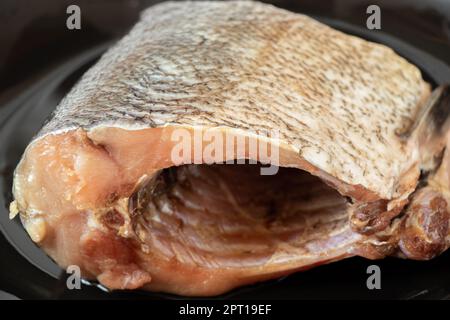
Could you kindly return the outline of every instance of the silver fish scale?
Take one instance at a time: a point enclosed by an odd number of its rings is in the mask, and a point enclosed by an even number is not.
[[[295,148],[304,159],[318,168],[342,181],[354,185],[361,185],[385,198],[390,198],[394,195],[399,176],[418,158],[405,146],[395,133],[411,124],[420,107],[420,102],[429,90],[418,69],[386,47],[344,34],[303,15],[293,13],[268,5],[250,1],[222,2],[199,1],[195,2],[166,2],[147,9],[131,32],[104,54],[98,63],[90,69],[60,103],[53,117],[44,127],[35,139],[77,128],[90,129],[97,126],[123,127],[130,130],[170,125],[201,126],[220,126],[256,131],[276,128],[280,130],[280,139]]]

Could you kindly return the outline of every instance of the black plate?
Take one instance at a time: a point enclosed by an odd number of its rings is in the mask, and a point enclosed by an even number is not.
[[[67,290],[65,273],[30,240],[17,218],[12,221],[8,219],[8,205],[11,200],[12,173],[24,149],[32,137],[39,129],[42,123],[76,81],[98,58],[111,42],[106,41],[106,37],[98,36],[100,44],[81,49],[78,55],[60,59],[60,63],[49,63],[45,71],[38,74],[23,72],[23,85],[3,95],[3,102],[0,108],[0,229],[2,233],[0,237],[0,298],[11,298],[11,294],[22,299],[36,298],[67,299],[79,298],[88,299],[130,298],[149,299],[168,299],[181,298],[176,296],[138,291],[130,292],[108,292],[97,284],[84,283],[81,290]],[[325,299],[410,299],[415,298],[450,299],[450,251],[433,260],[426,262],[408,261],[391,258],[378,261],[371,261],[360,258],[353,258],[274,281],[239,289],[219,298],[268,299]],[[328,8],[306,1],[303,8],[297,2],[283,1],[276,4],[298,11],[308,12],[329,25],[347,32],[388,45],[412,62],[420,67],[425,78],[434,85],[450,82],[450,45],[448,20],[436,11],[430,17],[439,17],[443,23],[439,32],[429,37],[420,33],[397,33],[398,27],[374,32],[364,28],[365,14],[363,1],[344,1]],[[372,264],[379,265],[382,273],[382,290],[368,290],[366,286],[367,267]],[[424,26],[432,27],[437,20],[411,15]],[[381,21],[392,27],[399,24],[395,14]],[[398,8],[389,6],[382,14],[411,9],[403,4]],[[342,12],[335,12],[338,7]]]

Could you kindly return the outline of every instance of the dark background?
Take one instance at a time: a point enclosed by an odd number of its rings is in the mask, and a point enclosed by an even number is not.
[[[83,290],[68,291],[65,285],[65,275],[31,242],[18,221],[10,222],[7,218],[7,206],[10,200],[12,171],[29,140],[39,127],[40,123],[90,64],[85,61],[66,74],[55,72],[64,63],[79,55],[125,34],[136,21],[142,9],[159,1],[137,0],[52,0],[0,0],[0,188],[2,195],[0,202],[0,297],[5,297],[2,291],[7,291],[21,298],[46,298],[57,299],[90,298],[94,299],[127,298],[161,299],[179,297],[141,292],[124,292],[106,293],[94,286],[83,286]],[[353,299],[415,299],[450,299],[450,251],[429,262],[405,261],[391,258],[375,262],[382,270],[382,290],[368,291],[365,285],[366,267],[374,262],[359,258],[354,258],[293,275],[287,278],[237,290],[223,297],[260,299],[269,298],[308,299],[312,298]],[[384,39],[388,36],[392,36],[433,57],[431,60],[420,55],[416,58],[431,66],[427,70],[429,78],[442,79],[433,83],[449,82],[450,72],[432,59],[450,64],[450,0],[383,0],[287,0],[270,2],[280,7],[312,15],[324,21],[344,22],[366,31],[366,7],[374,3],[381,7],[381,30],[369,31],[374,38]],[[66,25],[66,7],[72,3],[81,7],[81,30],[67,30]],[[93,57],[99,57],[96,48]],[[58,80],[59,75],[66,80]]]

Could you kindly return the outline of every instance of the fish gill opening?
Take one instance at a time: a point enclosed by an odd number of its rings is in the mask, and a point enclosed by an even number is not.
[[[171,167],[162,170],[151,178],[142,180],[129,200],[129,210],[133,229],[139,240],[148,251],[157,252],[186,264],[199,265],[205,267],[250,267],[265,264],[282,262],[286,254],[309,254],[316,250],[326,250],[328,246],[319,247],[318,242],[330,240],[332,233],[337,234],[348,226],[347,199],[326,184],[319,178],[301,169],[280,167],[276,175],[260,175],[261,164],[247,164],[191,164]]]

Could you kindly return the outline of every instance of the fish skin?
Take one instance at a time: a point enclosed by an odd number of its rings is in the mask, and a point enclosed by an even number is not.
[[[130,33],[104,54],[98,63],[88,71],[58,106],[51,120],[45,125],[36,138],[80,128],[87,130],[101,126],[112,126],[131,130],[175,125],[231,128],[260,131],[279,128],[281,140],[294,148],[305,161],[343,184],[337,188],[355,198],[363,198],[364,194],[373,193],[375,198],[392,199],[412,192],[411,181],[401,182],[402,174],[417,164],[418,155],[410,150],[397,133],[412,125],[425,97],[429,95],[429,85],[422,79],[420,71],[388,47],[339,32],[304,15],[294,13],[256,2],[244,1],[222,2],[195,2],[167,2],[153,6],[142,13],[141,19]],[[344,188],[344,184],[354,186],[364,192],[350,192]]]

